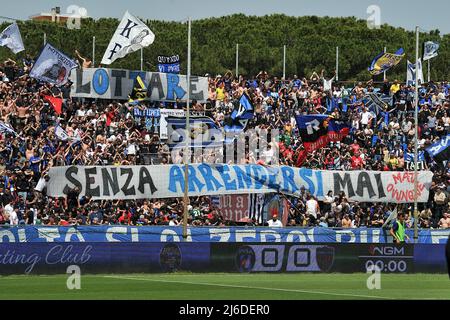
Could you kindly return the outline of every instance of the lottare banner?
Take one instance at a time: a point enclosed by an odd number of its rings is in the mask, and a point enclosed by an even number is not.
[[[187,98],[187,76],[173,73],[163,73],[138,71],[119,69],[97,68],[89,68],[87,69],[77,69],[77,71],[72,73],[70,79],[73,83],[71,90],[71,96],[74,97],[127,100],[132,90],[135,79],[139,75],[145,83],[148,90],[147,98],[154,101],[175,101],[177,98],[184,102]],[[191,76],[191,89],[190,98],[203,103],[208,97],[208,78],[204,77]]]

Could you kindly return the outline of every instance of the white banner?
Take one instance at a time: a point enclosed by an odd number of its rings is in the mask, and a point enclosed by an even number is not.
[[[182,117],[186,116],[186,112],[184,110],[176,109],[161,109],[160,116],[161,114],[160,123],[160,139],[163,140],[167,140],[168,138],[168,124],[166,118],[170,116]]]
[[[12,24],[6,28],[4,30],[0,35],[0,46],[5,46],[7,47],[15,54],[25,50],[22,38],[17,24],[15,23]]]
[[[117,59],[125,57],[128,54],[148,46],[154,42],[155,36],[148,26],[127,11],[124,15],[109,44],[101,62],[101,64],[109,65]]]
[[[78,67],[77,63],[61,52],[48,43],[47,43],[42,50],[30,73],[30,77],[34,78],[54,84],[61,86],[67,82],[69,77],[71,73],[71,70]]]
[[[410,172],[338,171],[315,170],[283,166],[267,167],[259,165],[244,165],[192,164],[189,170],[189,196],[280,192],[294,195],[299,194],[301,187],[305,187],[312,194],[321,200],[330,189],[336,195],[343,191],[351,201],[370,202],[410,203],[414,201],[414,173]],[[152,165],[150,166],[100,166],[84,167],[80,166],[64,167],[54,167],[50,169],[47,195],[54,197],[64,197],[71,188],[78,187],[83,195],[90,196],[94,199],[134,199],[182,197],[184,190],[184,165]],[[418,175],[418,202],[427,202],[433,173],[429,171],[420,171]]]
[[[407,61],[407,80],[406,84],[410,86],[414,86],[415,84],[415,79],[416,73],[415,75],[416,69],[416,65],[411,63],[410,61]],[[418,61],[418,82],[420,86],[424,81],[422,62],[420,58]]]
[[[71,91],[71,96],[76,97],[127,100],[133,88],[134,81],[139,74],[148,87],[148,96],[150,100],[157,101],[174,101],[178,98],[185,102],[187,97],[187,77],[183,75],[163,73],[134,71],[121,69],[90,68],[86,69],[79,69],[71,74],[71,80],[73,84]],[[191,99],[195,99],[200,102],[205,102],[208,97],[208,78],[204,77],[191,76]]]

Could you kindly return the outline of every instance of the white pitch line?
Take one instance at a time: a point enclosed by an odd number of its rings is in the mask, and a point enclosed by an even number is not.
[[[393,298],[377,296],[363,295],[340,293],[334,293],[318,291],[314,291],[291,289],[276,288],[262,287],[258,287],[237,285],[221,284],[209,283],[201,282],[179,281],[170,280],[154,279],[143,278],[131,277],[109,276],[103,276],[106,278],[123,279],[128,280],[149,281],[154,282],[175,283],[197,285],[212,286],[233,288],[252,289],[265,290],[274,291],[293,292],[300,293],[317,294],[321,295],[344,296],[366,298],[377,299],[381,299],[396,300]]]

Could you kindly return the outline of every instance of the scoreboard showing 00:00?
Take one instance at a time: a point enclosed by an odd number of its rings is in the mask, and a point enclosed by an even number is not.
[[[407,246],[381,245],[376,245],[372,246],[369,246],[368,255],[362,255],[358,257],[363,263],[364,271],[375,268],[381,272],[390,273],[403,273],[412,272],[412,263],[413,255],[409,251]]]

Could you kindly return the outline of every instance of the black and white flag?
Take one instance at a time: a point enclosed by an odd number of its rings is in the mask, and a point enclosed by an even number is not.
[[[423,53],[424,51],[423,60],[424,61],[426,61],[435,57],[438,56],[439,43],[434,42],[430,41],[428,41],[424,43],[424,48]]]
[[[409,61],[407,61],[407,85],[410,86],[415,86],[416,81],[415,76],[416,78],[416,65],[412,63]],[[420,85],[425,82],[424,81],[423,71],[421,59],[419,59],[418,62],[418,84]]]
[[[101,64],[108,65],[115,61],[116,59],[125,57],[128,54],[136,51],[153,43],[155,39],[155,36],[148,26],[127,11],[124,16],[110,42],[101,62]]]
[[[5,46],[7,47],[15,54],[25,50],[22,38],[17,24],[13,23],[4,30],[0,35],[0,46]]]
[[[264,221],[264,212],[265,198],[265,194],[261,193],[257,193],[259,194],[250,194],[249,197],[249,206],[248,210],[250,219],[254,219],[261,225]]]
[[[48,43],[46,43],[39,56],[34,64],[32,69],[30,72],[30,77],[53,84],[60,86],[66,84],[69,79],[71,71],[72,70],[78,67],[77,63],[69,57]]]
[[[5,123],[1,121],[0,122],[0,133],[5,134],[10,134],[14,136],[18,136],[18,135],[10,125]]]

